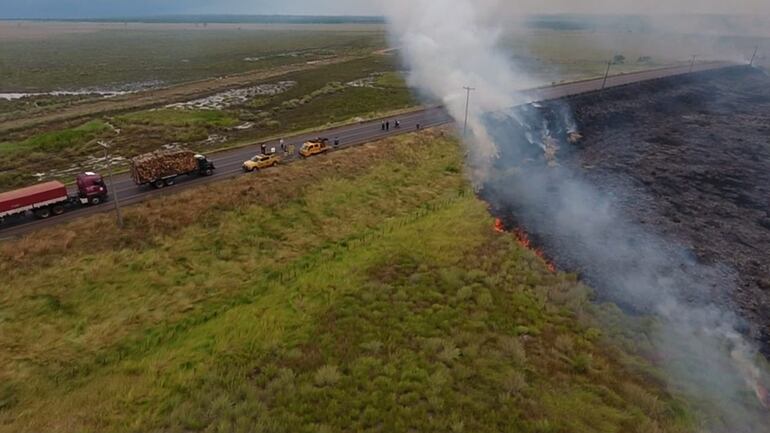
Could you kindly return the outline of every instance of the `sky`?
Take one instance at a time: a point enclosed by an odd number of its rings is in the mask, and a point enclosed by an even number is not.
[[[123,16],[146,16],[176,14],[284,14],[307,15],[378,15],[382,13],[381,5],[388,0],[175,0],[0,0],[0,18],[99,18]],[[589,0],[582,1],[567,0],[493,0],[512,5],[518,10],[530,13],[714,13],[767,14],[770,0]]]

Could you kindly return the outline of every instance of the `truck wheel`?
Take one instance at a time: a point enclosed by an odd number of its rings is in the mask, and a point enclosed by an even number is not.
[[[97,196],[98,197],[93,197],[90,199],[90,203],[93,207],[94,206],[101,204],[102,200],[102,198]]]
[[[171,178],[167,179],[164,182],[166,186],[173,186],[175,183],[175,179]]]
[[[65,210],[63,206],[61,205],[56,205],[52,207],[53,216],[54,215],[59,215],[63,214]]]
[[[209,168],[204,171],[204,175],[208,177],[213,175],[213,170],[210,168]]]
[[[51,216],[51,212],[50,208],[46,207],[39,209],[35,212],[35,216],[41,219],[45,219],[50,217]]]
[[[165,182],[162,180],[156,180],[158,181],[154,181],[152,185],[157,189],[160,189],[164,187],[165,186]]]

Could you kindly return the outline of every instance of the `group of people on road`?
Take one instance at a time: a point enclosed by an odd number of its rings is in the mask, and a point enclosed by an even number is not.
[[[391,127],[391,121],[389,120],[383,120],[381,126],[381,130],[384,131],[389,131]],[[398,120],[394,120],[393,125],[395,129],[400,129],[401,127],[401,122]],[[419,130],[421,129],[421,125],[418,121],[416,124],[416,129]]]
[[[261,153],[264,155],[270,154],[274,154],[276,153],[276,149],[275,147],[271,147],[268,151],[267,146],[267,144],[265,143],[263,143],[260,145],[261,149]]]
[[[279,141],[279,147],[281,152],[285,155],[290,154],[288,153],[293,153],[294,149],[294,144],[286,144],[285,140],[282,137]],[[261,149],[261,153],[264,155],[271,154],[275,154],[277,150],[275,147],[267,148],[267,143],[263,143],[260,145]]]
[[[384,131],[389,131],[391,126],[391,124],[390,120],[384,120],[382,121],[381,130]],[[401,125],[400,121],[396,119],[393,123],[393,125],[395,129],[399,129]]]

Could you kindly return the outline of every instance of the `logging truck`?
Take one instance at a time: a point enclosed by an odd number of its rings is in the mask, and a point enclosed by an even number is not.
[[[130,176],[137,185],[150,185],[156,188],[160,188],[173,185],[179,176],[186,175],[211,176],[215,169],[214,163],[209,160],[204,156],[187,150],[159,150],[134,157],[130,161]]]
[[[79,205],[98,205],[105,201],[108,195],[107,188],[101,175],[91,172],[87,172],[77,176],[76,181],[77,191],[71,195],[65,185],[58,181],[47,182],[3,193],[0,193],[0,224],[6,218],[14,216],[21,216],[30,213],[38,218],[45,219],[53,215],[63,214],[66,210]]]

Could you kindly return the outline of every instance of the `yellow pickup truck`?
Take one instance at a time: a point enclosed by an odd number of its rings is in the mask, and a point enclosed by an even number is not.
[[[280,157],[276,154],[260,154],[248,160],[243,163],[243,170],[247,172],[253,172],[253,171],[271,167],[273,167],[280,162]]]
[[[325,138],[319,138],[305,142],[300,150],[300,155],[306,158],[315,155],[323,153],[330,150],[331,148],[329,145],[329,139]]]

